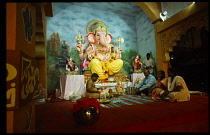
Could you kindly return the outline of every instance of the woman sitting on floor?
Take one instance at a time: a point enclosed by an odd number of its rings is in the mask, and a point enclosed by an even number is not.
[[[161,69],[158,73],[158,79],[156,84],[156,88],[151,91],[151,95],[152,99],[161,99],[160,96],[161,91],[167,90],[167,86],[168,80],[165,76],[165,72],[162,70]]]
[[[169,93],[166,98],[168,98],[169,102],[176,102],[174,101],[178,102],[189,101],[190,99],[190,93],[188,88],[184,80],[181,76],[176,75],[176,72],[174,68],[168,68],[168,89]]]

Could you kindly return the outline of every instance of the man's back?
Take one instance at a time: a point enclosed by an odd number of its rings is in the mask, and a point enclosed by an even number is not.
[[[94,86],[94,81],[93,83],[92,79],[90,79],[87,81],[86,88],[86,92],[92,92],[95,87]]]
[[[89,98],[89,97],[92,98],[96,98],[96,99],[100,97],[100,90],[99,92],[95,86],[94,82],[96,82],[99,76],[95,73],[94,72],[91,76],[91,78],[87,81],[86,88],[86,97]]]

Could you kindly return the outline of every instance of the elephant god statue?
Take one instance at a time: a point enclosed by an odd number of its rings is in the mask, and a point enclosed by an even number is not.
[[[87,33],[86,37],[88,41],[88,45],[85,50],[83,44],[82,46],[81,42],[78,42],[78,44],[76,47],[79,53],[79,56],[82,61],[86,60],[90,60],[88,67],[90,71],[91,69],[91,73],[96,73],[100,76],[97,78],[101,80],[106,79],[111,75],[112,75],[118,72],[122,69],[123,65],[123,61],[121,59],[121,54],[122,50],[120,46],[116,49],[116,54],[115,51],[114,46],[111,42],[113,37],[112,36],[112,35],[108,33],[108,27],[104,23],[97,19],[98,20],[91,21],[88,25],[87,29],[88,35]]]

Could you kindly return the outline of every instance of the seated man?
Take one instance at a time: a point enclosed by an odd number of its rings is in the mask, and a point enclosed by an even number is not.
[[[144,95],[148,96],[149,92],[149,89],[151,89],[155,88],[156,84],[156,78],[151,74],[150,74],[149,70],[145,70],[144,73],[145,77],[136,87],[135,85],[135,90],[137,95]]]
[[[88,97],[93,98],[97,99],[100,98],[100,91],[98,90],[97,89],[94,84],[94,82],[96,82],[99,77],[98,74],[94,73],[90,76],[92,77],[87,81],[86,86],[86,98],[90,98]]]

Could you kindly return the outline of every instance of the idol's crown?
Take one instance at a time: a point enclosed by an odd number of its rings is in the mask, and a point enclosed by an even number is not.
[[[99,25],[95,27],[94,32],[94,33],[101,32],[107,32],[106,28],[100,25]]]

